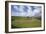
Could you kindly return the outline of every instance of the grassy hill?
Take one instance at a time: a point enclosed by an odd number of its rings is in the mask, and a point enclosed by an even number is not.
[[[37,27],[41,27],[41,21],[39,19],[32,17],[34,18],[30,17],[22,17],[12,16],[12,20],[11,18],[12,24],[12,28],[32,28]]]

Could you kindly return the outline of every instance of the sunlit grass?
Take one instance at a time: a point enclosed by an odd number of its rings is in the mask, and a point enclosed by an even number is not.
[[[18,17],[12,16],[12,27],[14,28],[19,27],[24,28],[32,28],[37,27],[41,27],[41,21],[38,19],[30,17]],[[15,27],[15,26],[16,26],[17,27]]]

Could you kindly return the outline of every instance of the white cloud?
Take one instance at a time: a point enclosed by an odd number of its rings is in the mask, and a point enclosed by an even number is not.
[[[40,16],[41,15],[40,10],[41,12],[41,8],[36,8],[33,12],[33,16]]]
[[[28,17],[36,16],[40,16],[41,15],[40,10],[41,12],[41,8],[35,7],[33,8],[35,8],[32,12],[32,9],[29,5],[28,8],[27,12],[26,12],[23,10],[24,6],[20,6],[19,11],[21,12],[18,12],[12,11],[12,16],[30,16]],[[15,6],[13,7],[17,9],[17,7]]]

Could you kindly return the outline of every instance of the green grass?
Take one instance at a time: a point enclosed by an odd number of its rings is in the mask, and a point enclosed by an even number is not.
[[[31,18],[27,17],[18,17],[12,16],[12,28],[16,28],[16,27],[20,28],[18,27],[23,28],[32,28],[37,27],[41,27],[41,21],[39,19],[33,18],[29,17]]]

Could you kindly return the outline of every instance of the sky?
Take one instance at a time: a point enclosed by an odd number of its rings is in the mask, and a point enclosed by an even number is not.
[[[11,16],[26,16],[24,17],[29,16],[29,17],[36,16],[40,16],[41,15],[40,11],[41,13],[41,6],[35,6],[23,5],[11,5]]]

